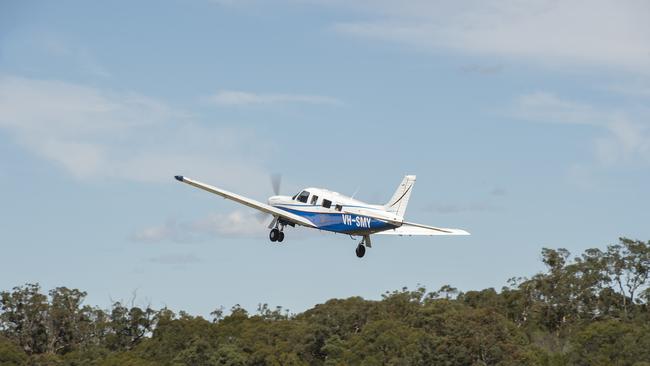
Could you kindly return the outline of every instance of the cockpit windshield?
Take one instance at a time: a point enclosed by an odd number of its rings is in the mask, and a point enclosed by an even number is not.
[[[297,195],[297,200],[304,203],[307,203],[308,199],[308,198],[310,194],[308,191],[302,191],[301,193]]]

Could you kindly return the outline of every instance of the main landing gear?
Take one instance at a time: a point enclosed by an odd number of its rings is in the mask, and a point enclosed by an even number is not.
[[[274,217],[273,221],[269,224],[268,228],[271,229],[269,235],[269,239],[273,242],[281,242],[284,240],[284,236],[283,229],[287,226],[295,226],[295,224],[282,220],[277,217]]]
[[[284,239],[284,234],[281,230],[277,228],[273,228],[270,232],[269,235],[269,239],[273,242],[282,242]]]
[[[356,255],[360,258],[364,257],[366,250],[366,245],[369,249],[371,246],[370,236],[366,234],[358,245],[355,251]]]
[[[362,258],[365,254],[365,250],[366,252],[365,246],[361,244],[359,244],[355,250],[357,257]]]

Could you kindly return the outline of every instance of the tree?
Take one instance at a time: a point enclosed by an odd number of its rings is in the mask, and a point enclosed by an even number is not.
[[[292,315],[281,307],[270,308],[267,304],[260,304],[256,313],[250,314],[238,304],[226,316],[220,307],[210,320],[181,311],[177,314],[166,308],[158,310],[115,302],[108,311],[83,304],[86,292],[59,286],[44,295],[38,284],[28,284],[0,293],[0,365],[133,365],[233,365],[432,365],[546,365],[550,366],[613,365],[650,366],[650,323],[648,278],[650,270],[650,243],[621,238],[619,244],[609,246],[606,251],[589,249],[573,259],[566,249],[543,249],[541,258],[547,269],[528,278],[514,278],[499,292],[491,288],[478,291],[461,292],[450,285],[429,293],[421,286],[387,292],[377,301],[357,297],[330,300],[300,314]]]
[[[46,317],[47,319],[46,324],[48,337],[47,348],[47,352],[52,354],[57,353],[64,353],[72,350],[76,348],[88,338],[91,308],[89,307],[80,307],[87,293],[75,289],[71,290],[65,287],[58,287],[49,292],[50,298],[50,302]]]
[[[570,359],[574,365],[606,366],[613,365],[637,365],[637,362],[650,361],[650,329],[645,325],[641,325],[615,320],[609,320],[590,324],[571,338],[572,348]]]
[[[1,327],[8,338],[15,341],[28,355],[45,352],[48,346],[47,321],[47,314],[49,305],[46,296],[41,293],[39,284],[27,284],[21,287],[14,287],[12,292],[8,292],[4,291],[0,293],[0,310],[2,310],[0,317]]]
[[[607,270],[611,280],[620,292],[622,296],[622,307],[627,317],[631,305],[635,304],[637,291],[647,286],[648,277],[650,274],[650,242],[645,242],[624,238],[620,238],[618,244],[608,246],[606,256]]]
[[[114,350],[129,350],[139,343],[142,339],[153,331],[154,327],[154,319],[155,311],[149,307],[144,310],[138,307],[127,308],[119,302],[115,302],[109,316],[107,326],[106,344],[109,349]]]
[[[15,287],[12,292],[0,292],[0,329],[4,330],[5,335],[19,344],[27,354],[62,354],[76,349],[81,346],[97,343],[95,339],[102,336],[103,320],[105,316],[103,311],[86,306],[81,306],[87,293],[74,289],[69,289],[65,287],[59,287],[49,291],[49,297],[41,293],[39,284],[27,284],[21,287]]]
[[[344,364],[373,365],[401,365],[428,364],[415,361],[421,359],[421,352],[426,351],[428,347],[421,347],[422,340],[427,339],[427,335],[420,329],[414,329],[396,320],[376,320],[368,323],[360,333],[355,335],[348,340],[339,359],[332,357],[331,362],[340,362]]]

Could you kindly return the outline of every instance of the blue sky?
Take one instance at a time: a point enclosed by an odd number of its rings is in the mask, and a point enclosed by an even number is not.
[[[216,307],[240,304],[252,311],[260,301],[300,311],[333,297],[361,296],[377,299],[383,291],[421,284],[433,290],[447,283],[464,290],[504,286],[509,277],[533,274],[543,269],[538,258],[542,247],[565,247],[577,254],[587,247],[603,247],[623,236],[647,240],[650,175],[650,25],[645,19],[650,10],[645,1],[505,1],[490,5],[477,1],[324,1],[199,0],[155,2],[14,1],[0,4],[0,186],[2,249],[0,289],[37,281],[47,289],[62,285],[89,291],[88,303],[107,307],[111,300],[128,300],[136,293],[136,303],[206,315]],[[404,174],[417,174],[418,179],[406,216],[411,221],[470,230],[472,237],[426,238],[377,237],[363,261],[354,256],[355,242],[344,236],[301,229],[290,230],[282,246],[268,242],[266,229],[251,210],[175,182],[172,175],[181,174],[262,200],[272,194],[269,175],[283,173],[282,193],[291,194],[306,186],[323,186],[376,204],[387,201]]]

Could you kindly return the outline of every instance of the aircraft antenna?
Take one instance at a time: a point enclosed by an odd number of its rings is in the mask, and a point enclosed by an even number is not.
[[[354,198],[358,192],[360,188],[359,185],[352,195],[351,198]]]

